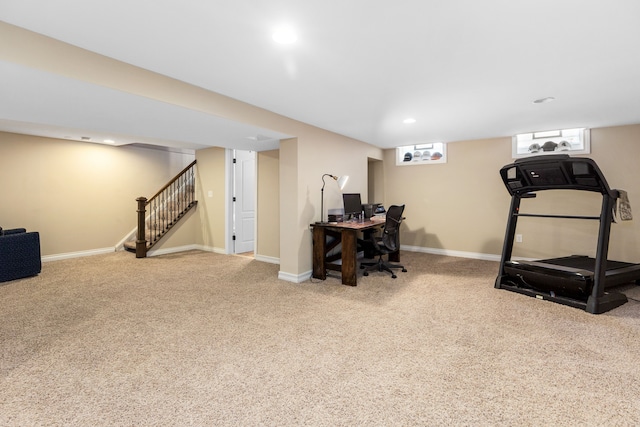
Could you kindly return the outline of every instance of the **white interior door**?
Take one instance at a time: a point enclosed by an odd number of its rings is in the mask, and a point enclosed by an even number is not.
[[[255,151],[246,151],[234,150],[234,201],[233,205],[234,243],[234,253],[254,252],[255,213],[256,193],[256,180]]]

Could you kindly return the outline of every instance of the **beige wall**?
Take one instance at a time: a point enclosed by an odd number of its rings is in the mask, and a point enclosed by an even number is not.
[[[382,160],[369,159],[368,166],[368,174],[369,178],[368,187],[368,200],[363,200],[364,203],[381,203],[385,200],[384,193],[384,164]]]
[[[216,147],[196,151],[197,168],[196,185],[196,197],[198,201],[198,227],[200,228],[195,237],[196,243],[216,252],[226,253],[227,249],[225,240],[226,222],[225,202],[226,194],[225,149]],[[208,196],[211,191],[211,197]]]
[[[113,247],[136,227],[137,197],[152,195],[176,174],[192,161],[193,156],[156,150],[131,147],[117,147],[0,132],[0,157],[3,161],[0,170],[0,181],[2,185],[2,202],[0,206],[0,226],[7,228],[23,227],[41,233],[41,250],[43,256],[94,250]],[[172,234],[176,237],[175,245],[180,244],[180,233],[177,226]]]
[[[511,137],[448,143],[448,162],[444,164],[409,166],[395,166],[394,150],[385,150],[385,205],[406,203],[406,220],[402,230],[402,244],[421,248],[482,254],[500,254],[508,215],[510,197],[499,176],[499,168],[514,161],[511,157]],[[523,235],[523,243],[514,245],[514,256],[538,259],[548,257],[575,254],[595,255],[598,221],[556,220],[536,218],[520,218],[517,232]],[[640,213],[640,172],[636,159],[640,158],[640,125],[591,129],[591,157],[597,162],[612,188],[624,189],[628,191],[632,207]],[[522,201],[521,212],[599,215],[601,198],[598,194],[571,191],[567,192],[540,192],[538,198]],[[610,258],[622,261],[640,262],[640,220],[614,224],[611,232]]]
[[[280,231],[279,214],[280,194],[279,190],[280,186],[279,173],[279,150],[272,150],[257,153],[257,218],[256,222],[257,232],[256,245],[255,250],[256,256],[266,257],[276,259],[280,259]]]
[[[199,226],[198,209],[193,207],[177,224],[173,226],[161,240],[148,252],[148,256],[152,256],[156,253],[162,253],[166,251],[173,252],[187,248],[193,248],[194,242],[200,234],[201,229]]]
[[[368,200],[368,158],[381,158],[382,151],[368,144],[353,140],[347,140],[337,135],[319,131],[305,133],[304,137],[299,137],[297,143],[297,180],[290,184],[297,185],[297,210],[281,211],[281,230],[291,230],[294,225],[302,232],[294,235],[294,239],[289,238],[287,250],[296,251],[298,265],[296,270],[300,273],[307,273],[311,271],[312,265],[311,252],[312,244],[310,224],[320,219],[322,175],[327,173],[339,176],[350,175],[343,192],[361,193],[362,200]],[[324,203],[325,217],[328,209],[342,207],[342,192],[335,181],[325,179]],[[292,180],[292,176],[281,174],[281,179]],[[281,252],[285,249],[281,239]],[[281,152],[281,168],[283,160]]]
[[[510,138],[448,143],[448,162],[443,164],[395,166],[395,150],[385,150],[385,205],[405,204],[405,219],[401,236],[403,245],[481,253],[499,253],[509,199],[497,172],[502,165],[510,162]]]
[[[133,147],[117,147],[4,133],[0,133],[0,158],[7,159],[0,170],[3,187],[3,202],[0,206],[0,224],[5,228],[24,227],[41,232],[43,256],[112,247],[135,227],[135,197],[153,193],[191,160],[191,156]],[[422,166],[395,166],[393,149],[384,151],[384,204],[407,203],[402,245],[421,249],[496,255],[500,254],[510,199],[497,173],[501,166],[511,162],[510,138],[450,143],[448,163]],[[293,262],[292,270],[310,268],[310,235],[308,225],[319,218],[319,199],[322,173],[348,174],[352,177],[344,191],[367,193],[367,174],[372,172],[367,145],[354,143],[345,156],[335,156],[342,143],[329,140],[311,142],[301,149],[297,138],[283,142],[283,150],[258,153],[258,233],[256,254],[272,258],[282,258],[280,245],[292,234],[291,220],[304,230],[297,246],[285,248]],[[199,205],[155,250],[198,244],[220,252],[225,252],[225,151],[219,147],[197,151],[198,169],[196,188]],[[516,244],[514,256],[540,258],[577,253],[594,255],[597,221],[520,219],[518,231],[524,238],[523,244]],[[633,207],[640,203],[640,173],[635,163],[639,154],[640,125],[591,129],[592,153],[612,187],[627,190]],[[599,194],[572,192],[541,192],[536,199],[523,201],[522,209],[537,212],[598,215],[601,200]],[[612,259],[635,262],[640,258],[640,229],[637,221],[615,223],[612,228],[610,253]],[[340,206],[340,190],[330,179],[325,189],[325,208]],[[301,215],[290,204],[293,199],[280,197],[279,188],[300,193]]]
[[[299,269],[299,265],[298,256],[299,248],[294,245],[295,240],[291,238],[292,233],[286,233],[290,230],[300,228],[297,212],[298,212],[297,197],[288,197],[288,195],[297,195],[300,175],[298,168],[298,142],[296,138],[289,139],[280,141],[279,166],[280,197],[279,208],[280,248],[280,272],[297,276]],[[295,277],[291,277],[290,280],[295,281]]]

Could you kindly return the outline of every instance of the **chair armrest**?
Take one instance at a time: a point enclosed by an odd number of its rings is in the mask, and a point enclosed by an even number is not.
[[[388,219],[393,221],[397,223],[398,224],[402,223],[403,220],[407,218],[403,217],[402,217],[398,219],[397,219],[390,217]]]

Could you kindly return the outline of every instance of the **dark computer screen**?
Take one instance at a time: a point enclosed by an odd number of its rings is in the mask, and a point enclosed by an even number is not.
[[[343,193],[344,212],[345,216],[354,215],[359,215],[362,211],[362,206],[361,197],[360,193]]]

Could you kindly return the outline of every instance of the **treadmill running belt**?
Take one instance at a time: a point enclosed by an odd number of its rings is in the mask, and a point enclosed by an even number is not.
[[[573,256],[541,260],[537,262],[556,265],[585,270],[593,272],[595,271],[595,264],[596,260],[593,258],[585,256]],[[633,264],[617,261],[607,260],[605,266],[606,271],[627,267]]]

